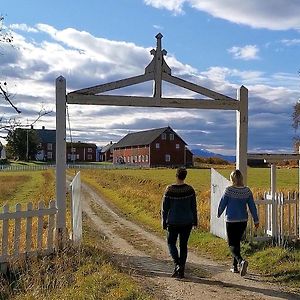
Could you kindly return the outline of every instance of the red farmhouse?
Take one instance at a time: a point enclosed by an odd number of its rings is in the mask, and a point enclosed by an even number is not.
[[[128,134],[117,143],[114,145],[113,154],[113,164],[135,164],[152,167],[159,166],[192,166],[192,152],[186,148],[186,144],[176,132],[170,127],[165,127],[156,129],[155,129]]]

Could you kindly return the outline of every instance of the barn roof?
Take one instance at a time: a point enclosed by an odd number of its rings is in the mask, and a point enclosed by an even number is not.
[[[46,129],[42,128],[44,129],[35,129],[36,132],[39,138],[41,143],[56,143],[56,130],[52,130]]]
[[[171,127],[167,127],[159,128],[155,129],[137,132],[128,134],[124,137],[117,143],[114,146],[114,148],[119,148],[133,146],[144,145],[148,145],[151,143],[164,132],[167,131],[171,132],[178,136],[183,142],[185,144],[186,144]]]

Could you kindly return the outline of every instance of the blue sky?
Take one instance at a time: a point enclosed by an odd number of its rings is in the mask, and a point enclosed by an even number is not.
[[[151,59],[150,50],[156,46],[155,35],[160,31],[163,35],[162,45],[168,52],[166,60],[174,75],[224,94],[235,97],[237,88],[243,85],[249,89],[249,129],[248,152],[292,152],[292,139],[295,133],[291,126],[292,107],[300,97],[299,92],[300,4],[298,0],[247,0],[243,1],[231,0],[164,0],[56,1],[24,1],[10,0],[2,6],[0,12],[5,18],[5,24],[14,36],[14,47],[1,44],[0,67],[0,81],[7,81],[15,104],[22,110],[20,121],[31,122],[42,107],[55,111],[55,98],[54,81],[60,74],[66,78],[68,91],[142,74]],[[211,151],[226,154],[235,154],[235,113],[222,111],[184,110],[169,109],[104,107],[69,105],[72,134],[75,140],[94,142],[98,145],[104,145],[111,140],[115,142],[129,132],[148,129],[170,125],[188,144],[190,148],[204,148]],[[151,83],[118,92],[136,95],[148,95],[151,90]],[[55,128],[55,112],[37,122],[36,127]],[[170,96],[193,97],[186,91],[172,88],[166,84],[164,95]],[[5,118],[14,117],[14,111],[2,101],[0,110]]]

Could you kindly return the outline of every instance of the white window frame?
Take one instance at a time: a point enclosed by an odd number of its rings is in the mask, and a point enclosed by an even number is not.
[[[165,154],[165,162],[170,162],[171,160],[171,155],[169,154]]]
[[[167,138],[167,137],[166,133],[162,133],[161,135],[161,139],[164,140],[168,139]]]
[[[155,147],[157,148],[155,149],[160,149],[160,143],[156,143]]]
[[[180,144],[176,144],[176,149],[180,149]]]
[[[172,133],[171,132],[169,136],[170,140],[170,141],[174,140],[174,134]]]
[[[47,150],[52,150],[50,151],[54,150],[52,148],[52,143],[47,143]]]

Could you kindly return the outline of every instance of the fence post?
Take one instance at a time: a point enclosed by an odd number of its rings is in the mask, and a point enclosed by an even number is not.
[[[65,77],[61,76],[56,79],[56,200],[58,209],[56,223],[56,236],[58,240],[58,248],[62,248],[64,240],[66,233],[66,171],[66,82]]]
[[[277,218],[277,206],[276,187],[276,166],[273,162],[271,165],[271,192],[272,204],[271,208],[272,222],[272,236],[275,240],[276,239],[278,234],[277,225],[278,225]]]

